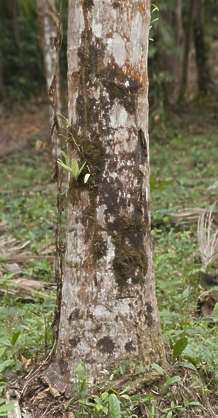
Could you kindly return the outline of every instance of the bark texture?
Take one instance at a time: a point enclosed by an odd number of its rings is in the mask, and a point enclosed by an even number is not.
[[[60,324],[56,367],[60,367],[59,372],[66,378],[63,382],[63,391],[67,383],[67,378],[72,373],[81,360],[95,381],[100,370],[114,367],[120,360],[127,360],[129,372],[134,364],[148,365],[152,362],[164,363],[165,357],[155,294],[151,246],[149,204],[149,150],[148,127],[148,90],[147,67],[148,39],[150,20],[150,1],[146,0],[107,1],[97,0],[69,0],[68,40],[68,77],[69,117],[70,129],[68,141],[69,155],[76,157],[81,165],[85,160],[87,164],[77,181],[70,178],[67,199],[67,229],[65,263]],[[84,176],[88,170],[91,174],[88,183],[84,185]]]
[[[52,132],[51,137],[53,145],[53,155],[56,156],[60,155],[60,140],[58,136],[58,127],[57,129],[58,120],[53,120],[57,118],[57,114],[61,114],[61,106],[60,83],[59,58],[59,47],[58,42],[60,26],[60,21],[56,11],[55,0],[37,0],[37,10],[40,26],[40,40],[41,48],[43,53],[46,81],[48,93],[51,103],[49,108],[51,132]]]

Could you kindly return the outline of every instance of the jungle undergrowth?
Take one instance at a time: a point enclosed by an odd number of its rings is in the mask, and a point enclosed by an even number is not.
[[[48,350],[52,343],[52,335],[53,331],[51,327],[55,305],[55,288],[53,268],[53,263],[50,259],[54,252],[56,216],[56,192],[55,183],[52,183],[52,166],[48,166],[47,155],[34,150],[34,140],[25,150],[15,153],[0,163],[0,179],[2,187],[0,193],[0,239],[4,240],[10,235],[20,244],[30,242],[18,256],[26,253],[26,260],[18,265],[22,271],[20,275],[7,271],[9,264],[1,262],[1,270],[0,289],[6,290],[4,296],[0,296],[1,300],[0,311],[0,380],[4,379],[13,372],[18,372],[23,368],[24,360],[41,358]],[[9,296],[7,290],[11,285],[9,280],[21,277],[42,281],[50,283],[48,298],[41,299],[36,295],[26,301],[21,298]],[[31,258],[31,255],[43,257],[38,259]],[[4,247],[1,247],[0,252],[4,254]],[[12,254],[16,259],[17,253],[13,254],[13,247]]]
[[[166,118],[150,133],[151,151],[151,173],[153,180],[151,195],[152,227],[153,247],[157,294],[163,332],[167,347],[168,359],[172,365],[171,375],[166,376],[163,371],[162,385],[171,378],[178,376],[187,376],[185,372],[194,374],[189,378],[190,384],[200,388],[209,397],[211,404],[215,403],[214,395],[217,376],[216,349],[216,309],[211,315],[213,321],[208,324],[207,318],[199,317],[196,312],[198,296],[202,289],[199,274],[201,267],[198,257],[197,244],[196,223],[172,222],[171,212],[190,207],[208,208],[217,197],[218,189],[208,189],[215,181],[218,152],[217,146],[218,132],[201,126],[200,130],[190,125],[190,120],[178,130]],[[2,222],[7,222],[7,231],[20,242],[31,241],[25,250],[37,256],[51,249],[51,254],[55,239],[56,207],[56,193],[52,177],[52,166],[48,167],[47,156],[36,152],[33,140],[32,147],[14,154],[5,161],[0,162],[0,214]],[[0,337],[0,381],[6,381],[12,373],[21,374],[25,363],[22,358],[39,361],[52,346],[52,325],[55,302],[55,286],[52,286],[49,298],[42,301],[36,298],[32,304],[6,294],[1,296],[0,319],[1,324]],[[92,411],[93,416],[104,416],[102,411],[109,410],[109,395],[115,393],[120,403],[121,415],[127,417],[141,417],[143,413],[150,417],[193,416],[202,416],[201,405],[197,415],[189,415],[190,411],[197,406],[189,403],[197,401],[194,396],[183,396],[181,400],[176,399],[169,386],[162,394],[158,384],[153,393],[149,392],[139,393],[129,396],[127,392],[120,394],[112,391],[107,394],[100,388],[97,397],[92,399],[92,405],[88,405],[88,400],[75,403],[76,408],[84,408],[84,417]],[[46,281],[54,285],[54,275],[52,261],[45,259],[39,260],[30,259],[22,263],[22,276]],[[14,277],[12,273],[8,273],[3,263],[0,287],[7,287],[7,280]],[[177,355],[172,358],[175,347],[179,347]],[[0,223],[0,235],[6,235]],[[163,122],[165,138],[160,139],[163,131]],[[180,385],[183,381],[173,383]]]

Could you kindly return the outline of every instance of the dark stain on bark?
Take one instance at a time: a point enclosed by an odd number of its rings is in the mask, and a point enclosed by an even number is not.
[[[102,71],[101,76],[102,82],[106,89],[109,94],[110,100],[113,104],[115,99],[118,99],[122,106],[124,106],[128,113],[134,113],[136,110],[137,100],[137,91],[141,88],[141,84],[138,81],[128,77],[122,73],[117,65],[113,63],[113,66],[109,66]]]
[[[98,341],[97,345],[97,349],[103,353],[105,353],[112,354],[114,350],[115,346],[115,345],[112,340],[109,336],[105,336]]]
[[[135,351],[135,348],[132,342],[133,341],[130,341],[125,344],[125,349],[127,352],[131,352]]]
[[[84,8],[90,9],[88,8],[90,8],[94,5],[93,0],[84,0],[83,4]]]
[[[116,183],[114,184],[112,179],[110,179],[110,182],[106,177],[103,182],[99,186],[100,194],[102,197],[100,203],[103,204],[105,203],[107,208],[106,211],[106,216],[110,217],[110,214],[114,214],[112,215],[115,216],[119,213],[118,201],[119,193],[122,189],[122,184],[120,180],[116,178]],[[120,199],[120,206],[121,208],[121,202],[124,209],[126,207],[126,203],[124,200],[122,203]],[[110,164],[113,164],[112,160]]]
[[[73,338],[69,339],[69,344],[70,344],[72,348],[74,348],[79,344],[80,340],[80,338],[76,336]]]
[[[113,267],[115,276],[119,285],[122,286],[126,285],[127,280],[131,279],[132,284],[136,284],[144,280],[147,270],[147,258],[144,246],[144,240],[145,226],[141,217],[135,218],[118,217],[109,227],[111,230],[112,239],[115,246],[115,256],[113,262]]]
[[[69,320],[74,321],[82,318],[82,316],[80,312],[80,309],[79,308],[75,308],[71,313],[68,319]]]
[[[153,312],[152,307],[150,303],[146,303],[145,306],[146,310],[145,315],[146,320],[149,327],[152,327],[153,323],[152,312],[152,310]]]
[[[96,227],[94,235],[92,248],[94,261],[96,262],[100,259],[106,255],[107,247],[105,242],[100,233],[97,229],[98,229],[96,225]]]
[[[143,129],[139,129],[138,133],[138,137],[139,143],[141,147],[143,150],[143,152],[146,158],[147,158],[148,153],[147,150],[147,145],[144,133],[142,130]]]

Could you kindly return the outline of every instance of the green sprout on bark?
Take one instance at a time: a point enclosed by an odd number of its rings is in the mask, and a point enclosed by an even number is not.
[[[62,160],[58,159],[57,162],[58,164],[70,173],[75,180],[76,182],[78,179],[78,178],[84,169],[86,165],[86,161],[83,163],[81,167],[79,167],[77,160],[73,160],[71,164],[70,161],[70,159],[67,154],[63,151],[61,151],[62,154],[65,160],[65,164]],[[90,173],[86,173],[84,177],[84,183],[87,183],[90,176]]]

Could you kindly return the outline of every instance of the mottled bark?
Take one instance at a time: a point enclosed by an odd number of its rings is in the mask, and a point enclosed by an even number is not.
[[[155,293],[151,246],[149,205],[149,149],[148,126],[148,90],[147,67],[148,39],[150,20],[150,0],[107,1],[97,0],[69,0],[68,40],[68,90],[70,131],[68,141],[69,156],[76,154],[80,165],[86,160],[87,165],[77,181],[70,179],[67,197],[67,224],[66,247],[62,302],[56,365],[50,368],[49,379],[60,390],[64,390],[71,375],[81,360],[90,372],[92,380],[96,381],[100,370],[113,368],[120,360],[127,360],[128,373],[134,369],[133,363],[147,365],[153,362],[164,363],[165,356]],[[87,170],[91,174],[88,183],[84,185],[84,177]],[[64,379],[57,378],[56,373],[61,373]],[[150,371],[144,379],[150,380]]]
[[[204,0],[193,0],[194,20],[193,28],[194,34],[194,41],[196,56],[196,61],[198,77],[198,84],[199,92],[204,94],[208,94],[209,85],[211,84],[211,80],[208,62],[205,40],[204,31]]]
[[[50,115],[51,136],[53,147],[52,152],[55,157],[60,155],[60,139],[57,131],[58,119],[60,118],[61,110],[60,80],[59,61],[59,44],[58,42],[60,26],[60,21],[56,11],[55,0],[37,0],[37,10],[40,26],[40,42],[43,54],[47,88],[50,101],[49,111]]]

